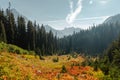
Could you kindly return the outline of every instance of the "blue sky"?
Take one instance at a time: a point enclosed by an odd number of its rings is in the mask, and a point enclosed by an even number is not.
[[[119,6],[120,0],[10,0],[12,5],[12,8],[14,8],[23,15],[27,17],[29,19],[33,21],[35,20],[40,24],[47,24],[51,26],[56,29],[61,29],[69,27],[78,27],[84,29],[88,28],[94,24],[99,24],[103,22],[106,18],[112,15],[114,15],[120,13],[120,4]],[[9,0],[0,0],[0,7],[5,9],[9,6],[8,5]]]

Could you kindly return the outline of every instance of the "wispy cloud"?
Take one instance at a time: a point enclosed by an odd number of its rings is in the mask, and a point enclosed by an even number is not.
[[[74,19],[74,21],[84,21],[87,20],[85,21],[90,20],[101,20],[99,19],[104,20],[106,19],[110,16],[102,16],[98,17],[90,17],[86,18]],[[48,22],[49,23],[54,23],[58,22],[56,23],[61,22],[65,22],[64,18],[63,20],[59,20],[47,21],[41,21],[46,23]]]
[[[77,4],[77,8],[73,11],[73,1],[71,0],[70,3],[70,12],[72,12],[68,14],[66,18],[66,22],[69,24],[73,23],[79,13],[81,12],[82,8],[82,0],[78,0]]]
[[[70,1],[70,8],[72,14],[73,12],[73,3],[74,2]]]
[[[104,5],[105,4],[106,4],[111,0],[89,0],[89,4],[93,4],[93,2],[97,2]]]
[[[104,4],[108,3],[108,0],[100,0],[99,2],[102,4]]]
[[[75,20],[82,20],[80,21],[87,20],[96,20],[100,19],[104,20],[108,18],[110,16],[101,16],[99,17],[91,17],[87,18],[77,19]]]
[[[85,18],[75,19],[74,22],[75,23],[69,24],[66,22],[67,21],[63,19],[61,20],[46,21],[41,21],[40,24],[48,24],[56,29],[60,29],[59,30],[66,28],[64,27],[73,27],[71,26],[78,27],[84,29],[86,29],[93,25],[94,24],[101,24],[105,19],[109,17],[110,16],[102,16],[98,17],[91,17]]]

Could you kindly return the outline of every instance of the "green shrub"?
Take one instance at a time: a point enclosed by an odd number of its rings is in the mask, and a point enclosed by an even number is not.
[[[14,48],[10,46],[8,49],[8,52],[15,53]]]
[[[2,52],[6,50],[7,48],[7,44],[6,44],[3,42],[1,42],[0,45],[0,52]]]
[[[76,76],[74,76],[74,80],[78,80]]]
[[[77,58],[78,56],[79,55],[75,52],[71,54],[72,58]]]
[[[71,65],[71,70],[73,67],[74,66],[75,66],[73,62]]]
[[[54,61],[52,62],[59,62],[59,58],[58,57],[56,58],[51,59]]]
[[[71,59],[70,55],[67,60],[70,60]]]
[[[61,73],[66,73],[67,71],[66,67],[65,66],[64,64],[62,67]]]
[[[25,80],[31,80],[31,75],[29,73],[25,78]]]
[[[30,56],[31,55],[35,55],[35,52],[33,51],[29,51]],[[26,53],[27,53],[27,51],[23,51]]]
[[[19,47],[15,45],[9,44],[7,44],[3,42],[1,42],[0,45],[0,52],[6,51],[9,52],[19,54],[29,54],[34,55],[36,53],[33,51],[28,51]]]
[[[4,66],[0,65],[0,76],[4,76],[3,75],[10,77],[9,74],[10,76],[10,68],[8,66]]]
[[[88,65],[88,62],[86,60],[82,62],[81,65],[82,66],[84,67]]]
[[[119,67],[115,66],[111,66],[113,67],[110,67],[110,72],[109,70],[110,77],[114,80],[120,80],[120,71]]]
[[[39,56],[40,61],[41,60],[46,60],[41,56]]]
[[[94,70],[94,71],[98,71],[98,61],[96,59],[93,66]]]

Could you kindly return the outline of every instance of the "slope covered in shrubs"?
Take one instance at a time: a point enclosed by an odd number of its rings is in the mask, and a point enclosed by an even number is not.
[[[3,42],[1,42],[0,45],[0,52],[4,52],[5,51],[10,53],[23,54],[35,54],[35,52],[33,51],[29,51],[21,48],[15,45],[9,44],[7,44]]]
[[[84,60],[85,59],[81,56],[77,54],[74,54],[78,56],[77,57],[73,57],[73,55],[64,55],[60,56],[56,55],[50,56],[41,56],[42,58],[39,57],[39,56],[31,54],[29,54],[30,52],[18,47],[14,45],[2,43],[0,43],[0,80],[82,80],[97,80],[101,79],[104,75],[102,71],[99,69],[98,71],[94,71],[93,67],[87,66],[82,66],[82,64],[81,64]],[[19,53],[15,52],[19,50]]]

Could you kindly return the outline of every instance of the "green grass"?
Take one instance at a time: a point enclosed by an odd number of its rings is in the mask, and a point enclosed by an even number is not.
[[[7,44],[3,42],[1,42],[0,45],[0,52],[4,52],[5,51],[11,53],[24,54],[30,54],[34,55],[36,53],[33,51],[28,51],[19,47],[15,45],[9,44]]]

